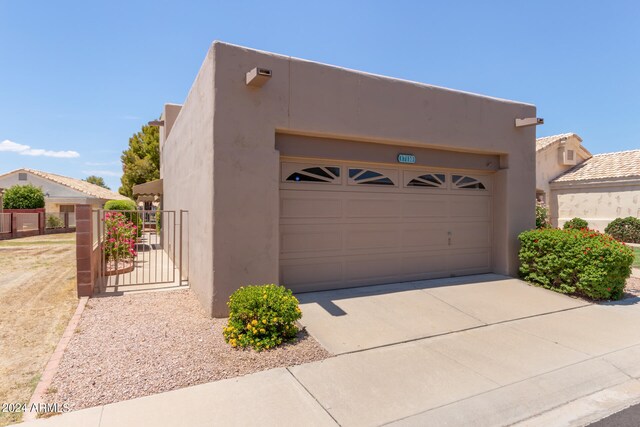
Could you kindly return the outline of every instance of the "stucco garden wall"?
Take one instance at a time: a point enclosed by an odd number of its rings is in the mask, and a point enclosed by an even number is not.
[[[500,156],[500,169],[495,175],[493,246],[493,272],[515,275],[517,271],[518,233],[534,226],[535,162],[535,127],[515,128],[514,119],[518,117],[534,117],[537,111],[534,106],[358,72],[216,42],[211,49],[163,148],[165,203],[167,209],[189,209],[191,213],[191,254],[190,283],[213,316],[226,316],[228,295],[242,285],[278,282],[279,246],[279,153],[275,148],[276,132],[415,147],[427,147]],[[255,67],[271,69],[274,76],[261,88],[247,87],[244,74]]]
[[[551,212],[558,212],[557,218],[552,218],[553,223],[561,227],[569,220],[575,217],[579,217],[588,221],[591,228],[603,231],[610,222],[619,217],[626,217],[631,216],[640,218],[640,180],[627,182],[623,184],[619,182],[599,183],[591,183],[587,185],[576,184],[560,186],[552,183],[552,191]]]
[[[163,206],[165,210],[175,210],[178,218],[180,208],[189,211],[188,241],[189,253],[189,271],[190,285],[209,315],[213,314],[212,302],[214,297],[213,278],[213,231],[214,227],[213,206],[213,156],[214,58],[212,49],[207,55],[183,106],[167,137],[161,140],[161,155],[162,175],[164,187]]]

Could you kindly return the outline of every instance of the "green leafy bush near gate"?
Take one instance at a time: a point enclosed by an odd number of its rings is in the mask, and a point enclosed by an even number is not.
[[[606,226],[605,232],[613,237],[617,240],[629,243],[640,243],[640,219],[631,216],[624,218],[617,218]]]
[[[5,190],[3,198],[3,209],[36,209],[45,207],[45,199],[43,190],[30,184],[25,185],[14,185]]]
[[[123,213],[129,221],[131,221],[137,228],[137,235],[139,238],[142,234],[143,224],[142,215],[138,212],[136,203],[130,200],[110,200],[105,203],[104,208],[105,210],[120,211],[125,211]],[[127,211],[134,211],[132,212],[125,212]]]
[[[242,287],[234,292],[227,303],[230,313],[227,327],[223,329],[224,340],[233,347],[251,347],[258,351],[275,347],[296,337],[298,330],[295,322],[302,317],[297,298],[285,287],[272,284]]]
[[[634,257],[632,250],[622,243],[618,242],[610,236],[593,230],[581,229],[553,229],[549,228],[523,232],[518,236],[522,246],[519,253],[521,278],[529,282],[562,293],[587,297],[595,300],[612,299],[620,299],[623,295],[625,283],[631,272],[631,267]]]
[[[64,226],[64,222],[62,219],[55,215],[49,215],[51,216],[47,216],[46,223],[46,228],[52,229],[59,228],[63,228]]]
[[[116,210],[123,211],[132,210],[134,211],[138,209],[136,203],[130,200],[110,200],[105,203],[104,210]]]
[[[588,228],[588,223],[586,220],[576,217],[566,222],[563,227],[565,229],[584,229]]]

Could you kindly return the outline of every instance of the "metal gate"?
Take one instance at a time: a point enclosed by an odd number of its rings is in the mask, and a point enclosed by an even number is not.
[[[99,210],[98,215],[98,228],[97,232],[101,249],[99,267],[98,291],[102,293],[176,287],[188,285],[189,256],[188,233],[188,211],[154,210],[135,210],[125,211]]]

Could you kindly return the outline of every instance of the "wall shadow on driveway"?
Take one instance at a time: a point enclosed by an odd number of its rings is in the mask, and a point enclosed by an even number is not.
[[[334,301],[355,298],[360,298],[408,291],[419,290],[466,285],[473,283],[492,282],[504,280],[512,280],[512,277],[505,276],[494,274],[483,274],[479,275],[463,276],[407,282],[395,282],[387,284],[373,285],[356,287],[334,290],[299,293],[295,294],[301,304],[316,303],[333,316],[343,316],[347,314],[344,310],[334,303]]]

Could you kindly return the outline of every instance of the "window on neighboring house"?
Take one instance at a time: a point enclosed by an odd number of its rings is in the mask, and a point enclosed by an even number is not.
[[[18,176],[18,180],[21,181],[27,181],[27,173],[19,173]]]
[[[353,180],[355,184],[372,185],[395,185],[392,180],[381,173],[375,171],[357,168],[349,168],[349,177]]]
[[[462,189],[479,189],[484,190],[486,188],[483,183],[478,180],[478,179],[467,176],[459,175],[452,175],[452,181],[455,188]]]
[[[567,160],[569,161],[573,161],[574,159],[574,150],[568,150],[567,153]]]

